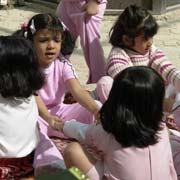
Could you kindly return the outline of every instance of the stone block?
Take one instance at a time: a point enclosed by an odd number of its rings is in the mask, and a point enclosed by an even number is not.
[[[133,4],[141,5],[141,0],[126,0],[128,1],[120,0],[109,0],[107,5],[107,9],[123,9],[128,6],[128,5]]]

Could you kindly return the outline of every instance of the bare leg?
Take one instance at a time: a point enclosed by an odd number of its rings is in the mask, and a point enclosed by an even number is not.
[[[79,143],[75,142],[69,144],[65,150],[64,153],[64,160],[67,168],[74,166],[78,168],[84,173],[86,174],[94,165],[96,161],[91,154],[90,154],[84,149],[82,147]]]

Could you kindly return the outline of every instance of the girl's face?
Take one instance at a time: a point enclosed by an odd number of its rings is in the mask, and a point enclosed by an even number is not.
[[[38,60],[41,68],[47,68],[59,55],[61,47],[62,36],[61,32],[54,33],[54,32],[47,29],[42,29],[38,31],[37,31],[33,38],[33,40],[34,46],[37,52]]]
[[[130,46],[130,48],[143,55],[147,53],[150,49],[153,43],[153,37],[151,37],[147,39],[144,37],[144,34],[142,34],[140,35],[136,37],[135,36],[134,42],[134,46],[133,44],[131,48]]]

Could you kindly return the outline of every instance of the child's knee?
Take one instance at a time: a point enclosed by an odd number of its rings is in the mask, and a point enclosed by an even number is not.
[[[109,76],[103,76],[97,83],[97,85],[96,90],[95,90],[98,97],[101,102],[104,103],[108,98],[113,82],[113,79]]]
[[[77,155],[80,150],[82,149],[80,144],[77,142],[73,142],[69,144],[65,149],[63,154],[64,158],[69,158],[73,156],[75,153]]]
[[[76,165],[78,160],[80,159],[82,150],[81,145],[77,142],[72,142],[74,143],[70,143],[65,149],[63,155],[65,163],[67,168],[69,168]]]

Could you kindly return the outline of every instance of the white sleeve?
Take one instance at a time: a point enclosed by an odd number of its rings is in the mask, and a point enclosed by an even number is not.
[[[176,130],[170,129],[169,128],[170,133],[176,136],[180,137],[180,132]]]
[[[85,140],[85,137],[86,131],[89,126],[90,125],[82,123],[75,121],[77,120],[71,119],[73,120],[67,121],[64,123],[63,131],[66,136],[73,138],[79,141],[80,141],[80,142]]]

